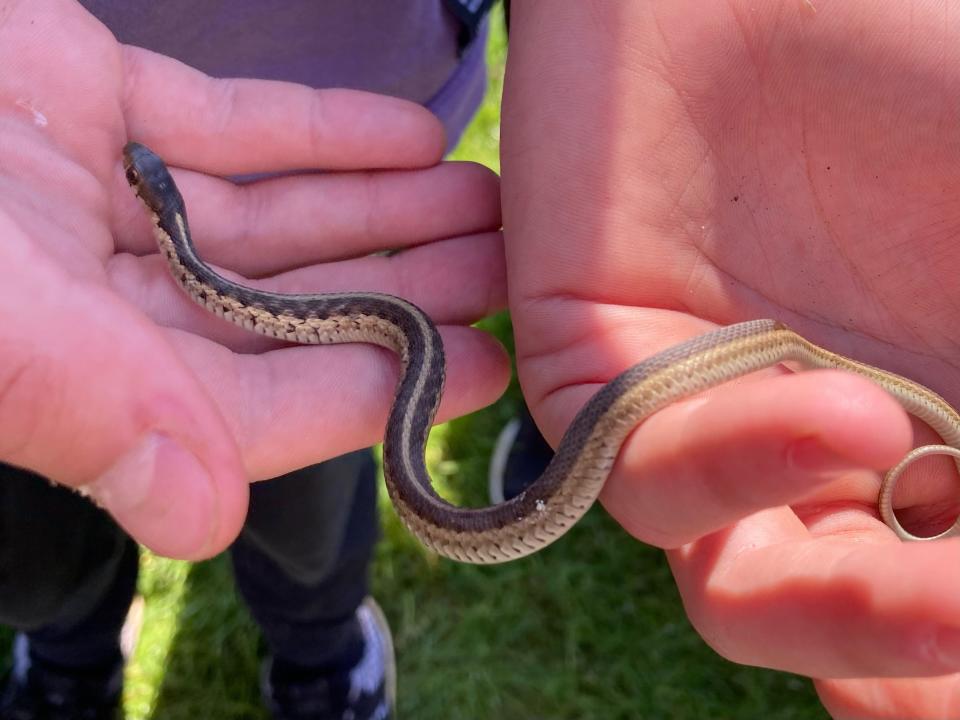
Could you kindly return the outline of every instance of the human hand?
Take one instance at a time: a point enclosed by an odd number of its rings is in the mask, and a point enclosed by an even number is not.
[[[347,91],[315,91],[291,84],[211,79],[171,59],[118,44],[106,29],[71,0],[19,0],[0,8],[0,116],[4,125],[0,154],[0,459],[92,493],[134,537],[162,554],[193,559],[216,553],[236,536],[245,514],[248,479],[263,479],[377,442],[382,433],[396,378],[396,361],[371,346],[286,347],[231,327],[194,306],[174,285],[153,244],[148,219],[123,178],[119,152],[129,138],[147,143],[169,162],[187,202],[195,238],[205,259],[251,278],[254,284],[281,292],[368,289],[401,294],[426,308],[442,326],[450,364],[441,418],[468,412],[494,399],[508,380],[505,358],[499,346],[466,325],[504,303],[497,181],[490,172],[468,164],[438,164],[444,148],[443,128],[427,111],[404,101]],[[321,168],[346,172],[281,177],[238,187],[215,176],[295,170]],[[412,247],[390,258],[366,256],[375,249]]]
[[[521,383],[539,425],[554,444],[584,400],[618,372],[662,349],[716,325],[761,317],[778,318],[818,344],[910,376],[960,404],[955,308],[960,301],[960,254],[954,223],[960,178],[952,150],[960,144],[957,102],[960,27],[943,4],[797,3],[615,2],[515,3],[504,112],[504,204],[509,284]],[[867,381],[840,373],[769,371],[673,406],[648,419],[628,440],[600,499],[630,534],[666,549],[692,622],[712,646],[732,660],[813,675],[825,706],[839,717],[959,717],[960,614],[959,541],[902,545],[876,516],[879,471],[894,464],[912,444],[935,440],[927,428],[911,423],[896,403]],[[899,518],[915,532],[932,535],[959,512],[950,461],[926,461],[902,480],[896,499]]]

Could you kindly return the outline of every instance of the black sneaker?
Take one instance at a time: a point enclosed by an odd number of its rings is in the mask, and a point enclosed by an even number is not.
[[[524,407],[520,415],[507,423],[498,436],[491,458],[488,476],[489,497],[492,503],[498,504],[517,496],[531,485],[544,471],[553,457],[553,450],[541,434],[528,410]]]
[[[115,665],[105,669],[91,670],[49,666],[32,660],[29,651],[29,642],[23,634],[16,634],[14,641],[13,666],[5,679],[0,696],[0,720],[115,720],[118,716],[122,685],[123,663],[120,658]]]
[[[354,666],[338,673],[291,679],[275,671],[271,658],[264,663],[261,678],[261,689],[265,704],[275,720],[390,720],[395,717],[396,669],[392,637],[386,618],[374,600],[368,597],[357,610],[357,620],[360,624],[365,644],[363,655]]]

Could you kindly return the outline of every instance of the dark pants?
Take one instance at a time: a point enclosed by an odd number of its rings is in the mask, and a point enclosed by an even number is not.
[[[250,510],[243,531],[231,549],[236,583],[274,654],[298,665],[321,665],[332,661],[345,647],[358,640],[354,612],[368,591],[368,567],[377,533],[375,470],[370,452],[363,450],[251,487]],[[118,656],[119,633],[135,589],[138,561],[137,546],[106,514],[80,495],[20,469],[0,464],[0,623],[27,632],[33,657],[64,665],[91,665],[115,661]]]

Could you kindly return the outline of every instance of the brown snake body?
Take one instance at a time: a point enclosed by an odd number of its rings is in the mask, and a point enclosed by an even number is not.
[[[674,402],[748,373],[789,361],[812,367],[843,369],[869,378],[895,397],[907,411],[931,425],[950,447],[929,446],[914,451],[883,480],[879,505],[885,521],[904,539],[919,539],[901,528],[892,511],[892,490],[901,471],[921,454],[960,449],[960,415],[936,393],[906,378],[825,350],[773,320],[755,320],[723,327],[666,350],[630,368],[605,385],[577,414],[544,474],[518,496],[502,504],[481,508],[459,508],[444,501],[433,489],[424,459],[425,444],[443,389],[445,366],[441,339],[431,319],[415,305],[394,296],[364,292],[288,295],[262,291],[230,281],[212,270],[197,254],[189,232],[184,202],[162,160],[144,146],[130,142],[123,151],[126,178],[153,217],[156,239],[175,279],[190,297],[213,313],[251,331],[292,342],[309,344],[370,343],[388,348],[400,357],[402,369],[384,438],[384,472],[390,496],[401,519],[424,544],[444,556],[471,563],[496,563],[528,555],[550,544],[576,523],[595,501],[628,434],[649,415]]]

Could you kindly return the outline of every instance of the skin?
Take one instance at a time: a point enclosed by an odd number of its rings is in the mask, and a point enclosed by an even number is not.
[[[136,538],[161,554],[185,558],[207,558],[235,538],[245,514],[248,484],[376,442],[381,436],[398,369],[391,355],[370,347],[286,348],[219,322],[185,299],[172,283],[154,245],[146,214],[124,180],[119,151],[130,138],[147,143],[167,159],[186,198],[200,248],[209,260],[277,292],[353,288],[402,294],[422,305],[440,323],[451,364],[441,417],[464,414],[494,400],[506,385],[509,367],[499,346],[467,325],[505,303],[497,178],[471,164],[438,164],[446,142],[434,116],[412,103],[350,91],[315,91],[291,84],[214,80],[170,59],[118,44],[107,30],[73,1],[32,0],[0,4],[0,249],[0,458],[92,494]],[[306,168],[337,172],[267,180],[239,188],[216,176]],[[394,257],[359,257],[377,248],[417,246]]]
[[[960,171],[955,151],[960,143],[960,16],[948,2],[880,3],[826,0],[704,2],[700,0],[555,2],[515,1],[503,113],[503,203],[510,295],[521,383],[537,421],[554,444],[584,399],[624,367],[705,329],[755,317],[776,317],[825,347],[907,374],[960,405],[958,340]],[[892,465],[912,444],[936,440],[871,384],[836,372],[767,372],[666,409],[633,433],[601,498],[608,511],[637,539],[666,548],[689,616],[706,641],[730,660],[811,675],[827,709],[837,718],[960,718],[960,541],[902,545],[876,517],[879,471]],[[932,534],[957,517],[957,485],[950,461],[929,461],[906,475],[895,498],[899,518],[917,533]]]
[[[497,227],[496,181],[473,167],[433,167],[444,145],[435,121],[409,105],[351,93],[317,93],[287,86],[211,81],[163,58],[120,46],[71,1],[19,0],[0,8],[0,186],[0,458],[94,492],[135,536],[165,554],[203,558],[235,535],[245,506],[246,482],[372,442],[380,432],[395,371],[388,357],[368,348],[277,348],[212,320],[184,301],[163,274],[143,217],[119,174],[119,149],[128,137],[149,143],[175,166],[208,258],[276,289],[364,287],[402,293],[436,313],[451,356],[444,417],[492,399],[506,378],[500,350],[461,326],[502,302]],[[653,1],[516,2],[504,113],[504,200],[508,269],[523,385],[537,419],[553,442],[596,386],[651,353],[714,325],[774,315],[827,347],[912,375],[957,404],[955,189],[957,27],[942,3]],[[958,717],[956,691],[960,652],[958,542],[903,546],[875,517],[876,471],[893,463],[911,442],[909,421],[890,399],[867,383],[835,373],[767,373],[659,413],[634,434],[602,499],[636,538],[666,547],[691,620],[711,645],[732,660],[810,674],[831,714],[844,718]],[[896,504],[912,529],[932,531],[958,512],[946,463],[907,477]],[[239,191],[213,176],[305,166],[353,172],[269,181]],[[364,259],[321,268],[314,263],[437,239],[395,259]],[[417,283],[420,272],[451,271],[449,288]]]

